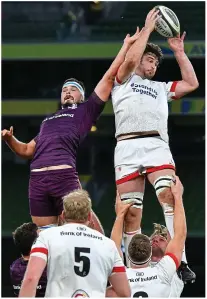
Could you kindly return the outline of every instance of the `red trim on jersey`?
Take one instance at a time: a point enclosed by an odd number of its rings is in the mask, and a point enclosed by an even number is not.
[[[161,170],[166,169],[170,169],[175,170],[175,166],[170,164],[164,164],[164,165],[152,167],[148,168],[144,171],[141,173],[138,171],[137,171],[125,176],[122,178],[118,180],[116,180],[116,185],[118,185],[124,183],[133,179],[142,175],[151,173]]]
[[[48,255],[48,250],[45,248],[39,247],[35,247],[37,248],[33,248],[30,253],[31,254],[36,252],[45,253],[43,254]]]
[[[172,84],[171,89],[170,87],[170,92],[175,92],[175,91],[178,81],[174,81]],[[170,97],[174,100],[180,99],[178,97],[174,96]]]
[[[175,166],[170,164],[164,164],[166,165],[157,166],[149,168],[146,169],[146,173],[149,174],[147,173],[152,173],[160,170],[167,169],[171,169],[175,170]]]
[[[177,270],[179,266],[180,265],[177,258],[173,253],[168,252],[164,254],[166,255],[164,256],[170,256],[173,260],[175,262],[176,268]]]
[[[178,81],[174,81],[171,86],[170,91],[171,92],[175,92],[176,84],[177,86]]]
[[[118,185],[131,180],[141,175],[140,174],[138,171],[135,172],[125,176],[122,178],[118,180],[116,180],[116,184]]]
[[[116,266],[118,267],[113,267],[112,273],[113,273],[116,272],[114,273],[122,272],[126,272],[125,266]]]
[[[118,77],[118,75],[116,75],[116,80],[118,84],[122,84],[122,82]]]

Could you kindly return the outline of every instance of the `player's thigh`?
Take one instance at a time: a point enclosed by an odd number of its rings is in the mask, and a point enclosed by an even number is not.
[[[56,224],[58,215],[55,210],[55,208],[48,195],[47,190],[47,179],[46,175],[42,173],[41,174],[33,173],[35,174],[31,174],[29,184],[29,200],[30,214],[32,218],[33,222],[34,222],[39,226],[47,225],[52,224]]]
[[[141,221],[142,213],[142,203],[144,194],[145,184],[145,180],[144,176],[139,176],[135,178],[128,181],[126,181],[117,185],[117,189],[119,193],[122,200],[128,198],[128,200],[134,200],[135,197],[138,200],[140,205],[138,209],[136,205],[135,204],[130,207],[127,213],[125,220],[128,221],[135,221],[132,219],[136,218],[139,223]]]
[[[144,176],[139,176],[135,178],[124,182],[123,183],[117,184],[117,189],[120,195],[125,194],[123,193],[135,192],[139,192],[144,193],[145,185],[145,180]]]
[[[69,169],[64,169],[49,171],[49,176],[48,191],[51,197],[61,198],[63,197],[69,193],[77,189],[80,189],[81,187],[78,176],[77,172],[72,168],[67,168]]]
[[[162,202],[174,205],[174,201],[170,186],[175,175],[175,170],[173,169],[163,169],[151,173],[147,175],[147,177],[149,181],[154,187],[158,200],[159,200],[161,204]]]

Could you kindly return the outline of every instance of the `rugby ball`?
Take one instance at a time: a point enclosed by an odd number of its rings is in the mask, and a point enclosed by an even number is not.
[[[178,19],[176,15],[172,10],[167,7],[159,5],[154,8],[159,11],[158,15],[162,16],[161,17],[160,19],[156,21],[155,28],[156,31],[161,35],[167,38],[174,37],[178,36],[180,33],[180,24]]]

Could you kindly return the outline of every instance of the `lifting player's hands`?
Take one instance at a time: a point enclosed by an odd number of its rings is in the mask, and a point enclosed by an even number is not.
[[[175,176],[175,182],[172,182],[171,186],[171,190],[174,197],[175,198],[182,198],[182,197],[184,190],[183,186],[178,176]]]
[[[180,34],[178,37],[169,38],[168,41],[168,42],[170,49],[174,52],[183,52],[184,50],[184,41],[186,34],[185,30],[180,38]]]
[[[10,130],[5,130],[7,129],[2,130],[1,133],[2,138],[4,141],[8,141],[13,135],[13,125],[12,127],[11,125]]]
[[[155,8],[151,9],[153,10],[150,10],[146,18],[145,23],[145,28],[150,30],[151,33],[155,28],[156,21],[162,17],[159,14],[158,16],[159,10],[155,10]]]
[[[134,202],[127,204],[122,201],[121,200],[118,190],[117,189],[116,196],[115,208],[116,216],[119,217],[124,217],[126,214],[128,210],[134,203]]]
[[[140,31],[139,33],[139,27],[137,27],[137,29],[134,35],[130,36],[130,34],[127,34],[124,40],[124,44],[131,46],[137,39],[139,35]]]

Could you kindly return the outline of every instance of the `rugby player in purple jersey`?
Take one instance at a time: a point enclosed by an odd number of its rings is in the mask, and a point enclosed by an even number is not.
[[[21,254],[21,257],[15,260],[10,267],[10,276],[13,289],[14,293],[15,296],[18,297],[21,286],[28,263],[30,254],[31,248],[35,240],[37,239],[38,235],[38,228],[35,223],[29,222],[31,223],[25,223],[18,227],[13,234],[14,243]],[[36,297],[44,297],[47,283],[47,278],[46,267],[45,270],[44,270],[37,286]]]
[[[107,102],[111,91],[113,87],[115,77],[120,66],[124,61],[126,53],[138,37],[139,33],[138,27],[136,32],[132,37],[128,34],[125,39],[122,47],[117,56],[108,70],[95,88],[92,94],[86,100],[85,95],[85,91],[83,83],[73,78],[66,80],[63,85],[61,96],[61,104],[62,108],[53,114],[45,118],[41,124],[39,134],[32,140],[28,143],[23,143],[17,140],[13,135],[13,127],[8,130],[2,130],[2,137],[13,151],[22,158],[32,159],[30,169],[29,195],[30,211],[32,221],[38,225],[40,229],[42,229],[57,225],[63,209],[62,197],[68,193],[80,187],[78,176],[76,169],[76,161],[77,151],[81,142],[86,136],[94,123],[100,115],[103,110],[105,102]],[[103,230],[95,214],[93,214],[91,226],[101,232],[103,232]]]

